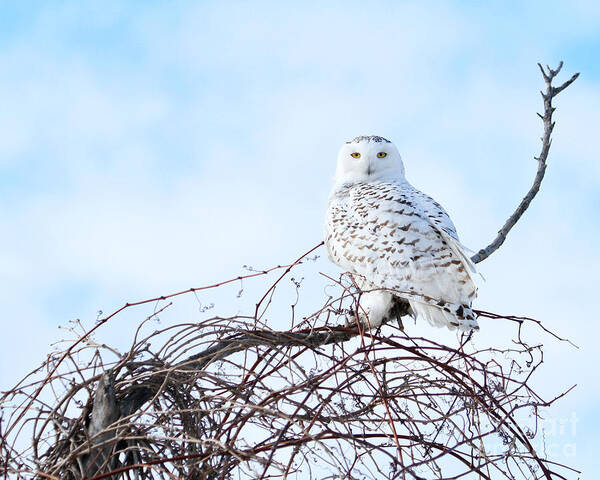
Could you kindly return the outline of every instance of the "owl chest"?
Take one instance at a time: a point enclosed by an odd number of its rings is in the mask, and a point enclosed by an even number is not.
[[[369,192],[357,195],[348,203],[349,216],[352,220],[352,226],[356,225],[363,233],[371,236],[388,238],[398,236],[404,238],[412,233],[417,233],[423,226],[423,219],[416,210],[414,201],[410,198],[395,191],[384,191],[382,192]]]
[[[392,262],[394,267],[404,267],[423,241],[423,219],[415,213],[411,200],[405,197],[387,192],[377,194],[364,194],[350,199],[345,207],[341,209],[338,218],[344,220],[337,223],[335,230],[336,241],[338,248],[337,255],[349,262],[373,265],[382,261]]]

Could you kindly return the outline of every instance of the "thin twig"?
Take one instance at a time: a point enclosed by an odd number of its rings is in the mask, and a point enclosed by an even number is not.
[[[534,158],[538,161],[538,167],[533,184],[515,211],[508,219],[495,238],[488,246],[478,251],[471,259],[474,263],[478,263],[486,259],[500,247],[504,242],[509,232],[519,220],[529,206],[533,199],[537,194],[545,174],[547,158],[551,144],[551,135],[555,124],[552,120],[552,115],[556,109],[552,106],[552,99],[570,85],[578,78],[579,73],[574,74],[573,76],[559,87],[553,87],[552,82],[562,68],[563,64],[562,60],[554,71],[547,66],[547,71],[538,63],[546,85],[546,91],[541,93],[544,104],[544,115],[537,114],[542,119],[544,127],[544,133],[542,139],[542,147],[539,156]]]

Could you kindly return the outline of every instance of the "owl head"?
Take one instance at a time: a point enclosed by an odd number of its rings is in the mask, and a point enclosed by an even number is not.
[[[344,144],[339,151],[335,180],[336,184],[390,180],[399,180],[404,179],[405,173],[401,157],[396,147],[387,139],[377,136],[359,136]]]

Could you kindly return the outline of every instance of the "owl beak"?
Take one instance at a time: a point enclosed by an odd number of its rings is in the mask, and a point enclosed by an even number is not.
[[[369,161],[367,169],[367,175],[370,176],[372,174],[373,170],[372,166],[370,161]]]

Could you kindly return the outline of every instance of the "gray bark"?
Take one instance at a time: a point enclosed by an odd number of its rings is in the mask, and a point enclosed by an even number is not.
[[[109,440],[116,438],[117,428],[108,428],[120,418],[120,410],[115,396],[114,375],[110,370],[102,375],[96,388],[90,422],[87,428],[87,432],[90,442],[89,452],[81,459],[82,478],[89,477],[114,470],[116,466],[117,457],[111,455],[116,445]]]

